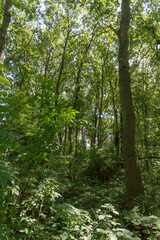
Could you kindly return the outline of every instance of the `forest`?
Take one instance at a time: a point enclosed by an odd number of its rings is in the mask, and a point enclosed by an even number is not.
[[[160,5],[158,0],[21,0],[0,0],[0,7],[0,240],[122,240],[160,240],[160,23]]]

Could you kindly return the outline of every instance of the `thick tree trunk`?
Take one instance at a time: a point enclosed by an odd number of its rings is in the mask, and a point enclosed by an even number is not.
[[[12,0],[6,0],[4,9],[3,20],[2,25],[0,29],[0,64],[2,64],[4,59],[4,52],[6,40],[7,34],[8,29],[11,18],[11,14]]]
[[[129,53],[129,34],[130,12],[130,0],[122,0],[122,17],[120,25],[119,36],[119,80],[120,96],[122,112],[123,124],[122,150],[124,164],[126,181],[126,207],[129,208],[134,205],[134,199],[138,197],[143,194],[143,189],[141,177],[136,155],[135,134],[135,117],[132,98],[131,87],[130,82],[129,63],[128,59]]]

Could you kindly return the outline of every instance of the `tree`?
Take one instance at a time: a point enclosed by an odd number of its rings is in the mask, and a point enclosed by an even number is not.
[[[122,151],[125,171],[126,183],[126,206],[130,208],[133,206],[135,198],[136,198],[143,194],[143,189],[141,177],[136,153],[135,132],[135,117],[133,104],[132,97],[131,86],[131,82],[129,68],[129,35],[130,13],[130,0],[122,0],[122,15],[120,24],[120,28],[118,33],[119,39],[119,80],[120,98],[122,111],[123,125],[122,147]]]
[[[95,0],[80,4],[46,0],[43,4],[36,0],[25,0],[14,4],[12,22],[5,52],[5,61],[8,77],[12,79],[12,94],[22,101],[15,101],[17,105],[17,111],[22,121],[10,119],[9,125],[16,121],[14,128],[15,132],[26,134],[37,133],[37,129],[45,129],[45,133],[48,131],[43,140],[47,145],[52,141],[56,142],[60,149],[58,154],[75,156],[75,164],[81,158],[81,165],[92,155],[87,153],[98,152],[100,148],[107,152],[112,162],[119,160],[121,156],[121,132],[120,104],[118,90],[118,68],[117,64],[118,54],[118,37],[105,26],[111,24],[119,27],[121,14],[119,10],[119,4],[116,0],[107,2],[102,0],[98,4]],[[136,113],[140,113],[136,120],[140,122],[138,129],[138,146],[141,151],[141,158],[147,145],[153,145],[148,136],[152,131],[152,140],[154,135],[149,120],[145,126],[145,117],[149,118],[151,112],[155,117],[155,112],[151,111],[151,99],[147,91],[152,89],[150,84],[146,91],[148,98],[144,98],[144,103],[147,107],[148,114],[144,114],[139,95],[139,90],[143,94],[141,83],[140,67],[138,67],[135,61],[129,73],[128,52],[129,41],[128,36],[129,24],[132,29],[132,38],[130,54],[130,58],[133,62],[136,54],[137,61],[144,56],[149,60],[147,45],[151,44],[150,53],[156,42],[154,34],[149,37],[142,37],[137,28],[142,30],[147,29],[148,33],[152,32],[152,16],[147,16],[143,19],[144,7],[132,6],[133,12],[130,25],[130,14],[127,6],[128,1],[124,1],[122,10],[122,20],[118,36],[120,45],[119,52],[119,70],[121,101],[123,116],[123,156],[126,173],[127,197],[127,202],[138,196],[143,190],[140,177],[139,168],[136,162],[135,135],[135,117],[133,106],[136,101]],[[76,116],[64,121],[63,115],[65,111]],[[151,78],[147,79],[148,72],[144,76],[146,84],[150,83]],[[153,28],[158,39],[158,32],[156,24]],[[134,93],[132,102],[131,86]],[[135,80],[130,85],[130,77]],[[142,139],[146,140],[147,144],[142,144]],[[153,81],[153,86],[155,78],[150,71]],[[116,156],[113,158],[113,148]],[[158,69],[157,62],[154,67]],[[157,87],[158,83],[158,72],[157,74]]]
[[[0,29],[0,64],[4,63],[3,62],[4,56],[4,52],[6,40],[7,34],[8,29],[11,18],[11,14],[12,0],[6,0],[4,8],[3,20],[2,25]]]

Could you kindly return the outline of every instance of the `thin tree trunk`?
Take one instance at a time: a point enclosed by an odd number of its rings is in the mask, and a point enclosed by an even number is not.
[[[72,136],[72,127],[70,126],[68,131],[68,135],[69,149],[69,155],[71,155],[73,150]]]
[[[79,67],[76,79],[75,95],[74,101],[73,108],[77,110],[78,101],[80,89],[80,79],[81,73],[84,63],[85,60],[88,52],[90,48],[94,38],[95,32],[96,27],[95,27],[92,33],[92,36],[88,45],[89,46],[87,46],[82,59]]]
[[[69,152],[68,152],[71,157],[73,150],[72,133],[72,128],[73,127],[69,126],[68,135],[69,148]],[[72,172],[72,160],[70,157],[69,162],[69,174],[71,178]]]
[[[144,101],[143,105],[143,109],[142,113],[143,111],[144,126],[144,138],[143,140],[144,142],[145,156],[148,156],[149,154],[148,144],[148,140],[147,131],[149,126],[148,125],[146,120],[148,116],[148,106],[146,102]],[[147,171],[149,171],[150,165],[150,159],[147,159],[145,160]],[[147,91],[148,89],[148,84],[144,84],[143,89],[144,87],[143,91]]]
[[[104,70],[106,62],[106,60],[104,60],[102,67],[102,71],[101,82],[100,97],[99,113],[98,122],[98,134],[99,132],[98,137],[98,148],[102,147],[101,141],[102,143],[101,137],[100,130],[101,132],[102,118],[102,112],[103,102],[103,98],[104,92],[103,94],[104,80]],[[107,56],[108,58],[108,55]]]
[[[137,160],[136,152],[135,135],[135,117],[133,104],[132,97],[130,81],[129,64],[129,35],[130,13],[130,0],[122,0],[122,17],[120,25],[119,36],[119,82],[120,96],[122,112],[123,122],[123,127],[122,148],[122,152],[124,164],[126,181],[126,207],[131,208],[134,204],[134,200],[138,197],[144,193],[142,183],[141,176]]]
[[[12,0],[6,0],[4,8],[3,20],[2,25],[0,29],[0,64],[3,64],[4,57],[4,53],[6,41],[8,29],[11,18],[11,14]]]
[[[47,78],[48,73],[48,69],[51,55],[51,53],[53,49],[53,47],[51,47],[48,51],[44,65],[45,65],[44,72],[44,77]]]
[[[61,79],[64,68],[65,59],[67,46],[69,37],[71,30],[68,25],[68,30],[67,35],[66,37],[64,46],[63,51],[62,58],[60,66],[60,70],[59,73],[58,78],[55,89],[55,96],[56,94],[55,99],[55,106],[57,106],[58,102],[59,92],[59,88],[61,83]]]
[[[78,111],[80,110],[78,104],[79,95],[81,87],[80,84],[80,80],[81,74],[85,60],[88,52],[90,48],[94,38],[96,26],[95,27],[92,33],[92,36],[89,43],[86,48],[82,59],[80,63],[80,64],[77,74],[76,80],[75,93],[73,105],[73,108]],[[77,152],[78,136],[78,130],[76,129],[75,137],[76,137],[75,155],[75,157],[77,156]],[[78,118],[77,114],[76,117],[77,118]],[[72,131],[72,129],[69,130]]]
[[[77,157],[78,149],[78,130],[76,128],[75,137],[75,159]]]
[[[55,90],[55,104],[56,108],[58,104],[59,90],[60,86],[63,72],[64,68],[65,59],[67,46],[68,44],[69,37],[71,30],[68,24],[68,29],[66,37],[65,42],[63,49],[62,58],[60,66],[60,69],[56,85]],[[68,137],[68,141],[70,145],[69,148],[69,153],[71,156],[72,152],[72,131],[70,126],[69,128]],[[61,146],[62,144],[62,136],[63,135],[59,134],[59,139]],[[66,140],[66,131],[65,133],[65,142]]]
[[[120,125],[120,152],[122,156],[122,141],[123,129],[123,125],[122,112],[120,108],[120,115],[119,119]]]
[[[116,106],[115,94],[112,82],[111,77],[110,77],[109,81],[111,89],[112,96],[112,100],[114,115],[114,122],[115,126],[114,133],[114,141],[115,147],[117,151],[118,156],[119,154],[119,136],[118,121],[118,112]]]
[[[101,142],[101,133],[102,119],[102,112],[103,98],[103,86],[101,86],[101,90],[100,103],[99,109],[98,124],[98,137],[97,142],[98,148],[102,147]]]
[[[81,133],[82,138],[81,139],[82,143],[82,147],[84,150],[85,151],[87,146],[86,145],[86,137],[85,132],[83,127],[82,126]]]
[[[99,105],[99,90],[98,88],[98,92],[96,96],[96,103],[94,111],[94,128],[93,143],[93,148],[97,147],[96,146],[97,133],[97,129],[98,119],[97,112]]]
[[[67,127],[65,127],[64,134],[64,139],[63,146],[64,144],[63,150],[63,154],[66,155],[66,151],[67,137]]]

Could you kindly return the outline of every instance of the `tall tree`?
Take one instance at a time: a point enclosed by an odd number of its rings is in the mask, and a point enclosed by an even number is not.
[[[119,36],[119,80],[120,98],[122,111],[123,125],[122,149],[123,158],[125,171],[126,183],[126,206],[129,208],[133,206],[135,198],[143,194],[143,189],[141,177],[136,155],[135,132],[135,117],[133,103],[132,99],[131,84],[129,68],[129,36],[130,14],[130,0],[122,0],[122,14],[118,36]]]
[[[4,8],[3,19],[2,26],[0,28],[0,62],[2,65],[4,57],[4,52],[6,40],[7,34],[8,29],[11,18],[11,14],[12,0],[6,0]]]

